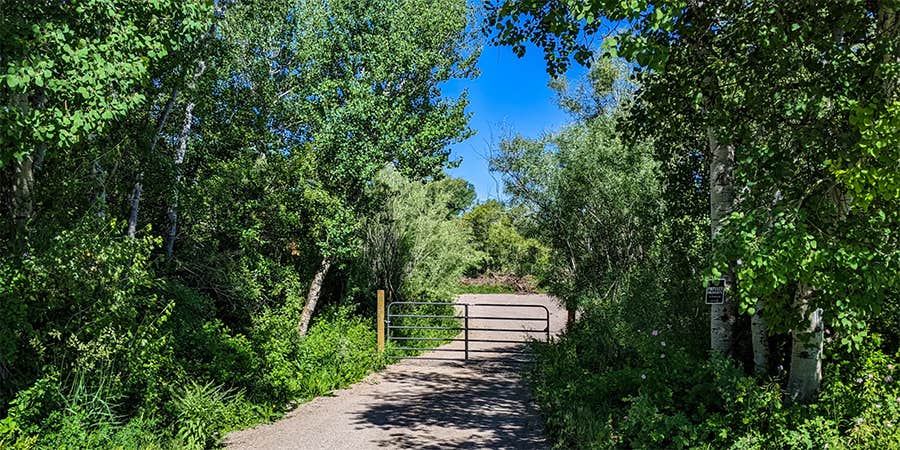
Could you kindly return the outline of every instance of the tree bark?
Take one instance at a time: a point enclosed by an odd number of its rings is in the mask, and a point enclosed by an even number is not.
[[[802,328],[798,327],[792,330],[792,347],[791,362],[788,386],[789,402],[804,402],[810,400],[819,389],[822,378],[822,360],[824,337],[824,327],[821,308],[814,308],[811,304],[812,290],[802,284],[797,289],[794,303],[795,309],[801,313],[804,319]]]
[[[324,280],[331,266],[331,261],[327,258],[323,258],[321,263],[312,280],[308,294],[306,303],[303,308],[298,326],[299,334],[304,337],[308,331],[310,322],[320,296]]]
[[[177,235],[178,205],[178,191],[182,177],[181,172],[181,165],[184,159],[186,151],[188,135],[190,131],[193,119],[192,111],[195,106],[193,102],[189,102],[185,108],[185,117],[181,132],[179,136],[179,144],[174,157],[174,164],[175,176],[173,186],[172,199],[167,212],[170,225],[165,247],[166,259],[170,260],[173,256],[174,248],[174,242]]]
[[[769,362],[770,352],[768,340],[768,326],[765,320],[762,316],[762,311],[765,306],[765,302],[761,300],[756,303],[756,310],[751,319],[751,329],[754,369],[757,374],[766,374],[769,370]]]
[[[136,234],[139,212],[140,202],[143,188],[142,184],[143,176],[143,170],[137,173],[131,196],[129,217],[127,227],[127,234],[129,238],[134,238]],[[179,89],[175,87],[158,119],[151,141],[149,152],[150,156],[154,153],[163,129],[170,113],[179,94]]]
[[[143,172],[139,172],[134,184],[130,202],[130,210],[127,228],[127,234],[129,238],[135,238],[139,211],[139,206],[142,193],[142,184]]]
[[[14,180],[12,192],[12,211],[14,220],[15,234],[17,242],[23,242],[25,229],[28,221],[33,213],[33,206],[32,191],[34,183],[34,156],[29,153],[20,160],[15,162],[14,167]]]
[[[708,132],[709,148],[711,157],[709,166],[711,234],[714,240],[719,232],[725,219],[731,212],[733,201],[733,170],[735,158],[735,146],[720,143],[714,131],[709,127]],[[733,343],[733,329],[736,319],[736,307],[732,299],[727,294],[722,304],[711,305],[710,328],[710,346],[712,351],[724,354],[730,353]],[[730,268],[723,275],[726,292],[732,291],[734,277],[733,272]]]

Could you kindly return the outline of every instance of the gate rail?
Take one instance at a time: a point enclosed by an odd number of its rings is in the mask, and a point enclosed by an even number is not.
[[[409,351],[420,350],[463,353],[464,360],[469,360],[469,353],[495,353],[522,354],[527,352],[502,349],[470,349],[470,343],[485,343],[520,344],[530,342],[526,339],[474,339],[469,337],[470,331],[506,333],[520,333],[528,335],[535,333],[542,333],[549,342],[550,337],[549,310],[543,305],[484,303],[424,302],[403,302],[392,302],[387,305],[387,312],[384,322],[386,333],[387,341],[393,341],[399,344],[403,342],[420,341],[463,342],[465,346],[461,349],[439,348],[426,348],[403,346],[393,346],[395,350]],[[521,308],[542,309],[545,317],[475,316],[470,314],[470,309],[483,308]],[[396,306],[412,305],[451,306],[457,311],[455,314],[414,314],[393,313],[391,308]],[[524,329],[493,327],[470,327],[470,320],[477,320],[543,322],[543,329]],[[400,325],[392,323],[392,319],[410,319],[413,318],[458,319],[462,321],[461,326],[438,326]],[[462,331],[462,337],[447,338],[435,337],[393,336],[392,330],[435,330]],[[390,355],[394,358],[412,358],[416,356],[404,356]],[[462,309],[462,314],[458,314],[458,307]],[[450,358],[435,358],[439,359],[452,359]]]

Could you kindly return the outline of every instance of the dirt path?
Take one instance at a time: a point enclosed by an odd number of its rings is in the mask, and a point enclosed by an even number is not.
[[[540,418],[530,400],[530,393],[517,374],[520,365],[509,361],[507,356],[490,353],[474,353],[469,362],[451,361],[404,360],[345,390],[338,391],[329,397],[321,397],[302,405],[277,422],[230,434],[224,442],[228,447],[236,449],[358,449],[392,448],[411,449],[501,449],[546,449]],[[555,333],[564,327],[565,314],[551,297],[540,295],[492,295],[461,295],[458,302],[544,305],[550,310],[550,329]],[[543,312],[527,308],[482,308],[469,311],[472,316],[509,316],[515,309],[523,317],[543,316]],[[539,322],[482,320],[472,319],[469,327],[534,328]],[[470,339],[484,338],[517,340],[523,333],[494,334],[487,336],[473,332]],[[473,344],[469,349],[510,349],[517,344]],[[462,356],[455,352],[430,352],[424,356],[445,358],[449,355]],[[441,348],[461,348],[461,341]]]

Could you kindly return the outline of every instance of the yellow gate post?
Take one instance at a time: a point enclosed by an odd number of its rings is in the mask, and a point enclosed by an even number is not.
[[[385,301],[384,290],[377,290],[377,348],[379,352],[384,352],[385,344]]]

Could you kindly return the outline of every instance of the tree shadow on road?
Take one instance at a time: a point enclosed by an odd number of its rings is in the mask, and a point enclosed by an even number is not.
[[[482,354],[475,361],[446,363],[453,365],[463,364],[463,368],[451,371],[440,368],[438,363],[427,365],[409,364],[408,369],[385,374],[384,382],[398,384],[399,388],[388,397],[373,399],[366,410],[360,412],[355,424],[361,428],[376,426],[392,432],[389,439],[378,443],[379,447],[414,449],[448,449],[500,448],[517,449],[546,448],[540,418],[530,399],[530,391],[517,374],[523,363],[511,361],[508,354]],[[504,351],[512,350],[507,346]]]

